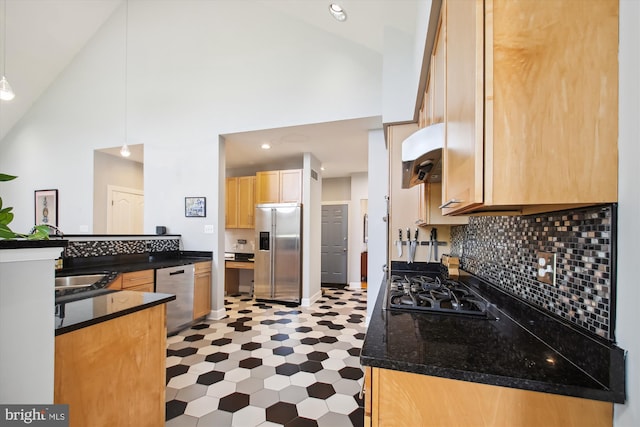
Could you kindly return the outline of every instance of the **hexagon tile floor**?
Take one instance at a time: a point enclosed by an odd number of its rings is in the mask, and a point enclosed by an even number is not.
[[[241,297],[228,297],[225,302],[228,317],[218,321],[206,320],[168,339],[166,407],[166,427],[214,427],[235,426],[245,427],[306,426],[363,426],[363,402],[359,397],[364,377],[359,356],[365,334],[366,290],[323,288],[324,294],[312,307],[287,306],[283,304],[260,302]]]

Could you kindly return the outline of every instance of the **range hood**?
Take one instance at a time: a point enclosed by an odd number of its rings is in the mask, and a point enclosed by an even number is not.
[[[423,128],[415,132],[403,141],[402,146],[402,188],[409,188],[424,182],[441,182],[442,170],[442,149],[444,145],[444,123],[438,123]]]

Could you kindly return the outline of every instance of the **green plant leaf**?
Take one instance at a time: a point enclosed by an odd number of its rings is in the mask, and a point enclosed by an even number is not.
[[[11,223],[14,217],[13,213],[10,212],[12,208],[7,208],[3,210],[0,210],[0,224],[5,225],[7,225]]]
[[[13,239],[17,237],[15,232],[14,234],[14,232],[10,230],[8,226],[4,224],[0,224],[0,238],[5,239]]]
[[[0,181],[9,181],[17,178],[17,176],[8,175],[6,174],[0,173]]]

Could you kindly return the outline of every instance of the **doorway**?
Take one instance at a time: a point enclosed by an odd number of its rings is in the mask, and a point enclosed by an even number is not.
[[[348,205],[344,204],[340,205],[322,205],[321,240],[321,283],[331,285],[345,285],[348,283],[347,274],[348,252]]]

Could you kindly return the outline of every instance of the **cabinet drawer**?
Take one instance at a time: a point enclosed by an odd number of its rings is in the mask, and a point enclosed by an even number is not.
[[[136,286],[143,285],[151,283],[152,285],[154,282],[154,270],[144,270],[140,271],[132,272],[122,274],[122,288],[125,289],[130,288]]]
[[[254,268],[254,263],[252,262],[246,262],[230,261],[226,261],[225,264],[225,268],[238,269],[249,269],[253,270]]]

